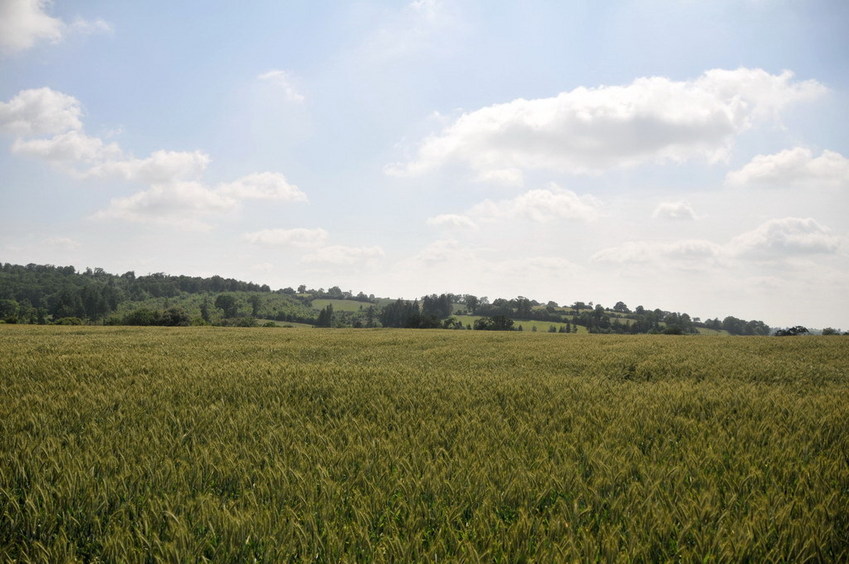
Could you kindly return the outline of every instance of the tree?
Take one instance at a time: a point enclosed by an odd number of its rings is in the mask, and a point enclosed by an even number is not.
[[[215,307],[222,310],[224,317],[236,317],[238,313],[238,301],[235,296],[228,294],[219,294],[216,298],[214,303]]]
[[[2,299],[0,302],[0,320],[6,320],[7,322],[13,319],[17,322],[17,316],[19,305],[15,300],[7,299]]]
[[[333,327],[333,308],[332,304],[328,304],[327,306],[320,311],[316,325],[316,326],[321,327]]]
[[[183,308],[178,306],[174,306],[165,311],[161,316],[161,324],[167,326],[189,326],[191,323],[191,318],[188,312]]]
[[[511,331],[514,323],[513,320],[502,315],[496,315],[491,317],[483,317],[475,321],[474,326],[474,330]]]
[[[255,294],[251,294],[248,298],[248,301],[252,308],[252,317],[259,317],[259,311],[261,303],[261,299],[259,295]]]
[[[625,303],[621,301],[617,301],[613,308],[613,311],[626,314],[631,313],[629,309]]]
[[[204,298],[201,304],[200,309],[201,317],[205,323],[210,323],[211,319],[210,317],[209,308],[208,297],[204,295]]]
[[[477,309],[480,303],[479,299],[475,295],[466,294],[463,299],[463,301],[469,313],[469,314],[473,315]]]
[[[422,297],[422,310],[421,312],[423,316],[431,316],[440,319],[444,319],[450,316],[451,314],[452,305],[449,296],[445,294],[438,295],[432,293],[432,295]]]
[[[365,310],[366,327],[371,328],[375,327],[375,320],[377,315],[377,311],[375,306],[371,305]]]
[[[795,336],[807,334],[809,333],[809,330],[803,326],[795,326],[785,329],[781,329],[776,332],[776,336]]]

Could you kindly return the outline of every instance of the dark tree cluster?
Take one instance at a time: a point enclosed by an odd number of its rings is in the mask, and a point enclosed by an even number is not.
[[[809,334],[809,330],[803,326],[795,326],[789,328],[777,330],[775,334],[777,336],[796,336]]]
[[[399,299],[394,302],[390,303],[383,307],[379,317],[381,324],[385,327],[430,329],[435,328],[440,328],[442,324],[439,318],[432,314],[427,314],[422,312],[417,301],[407,301]]]

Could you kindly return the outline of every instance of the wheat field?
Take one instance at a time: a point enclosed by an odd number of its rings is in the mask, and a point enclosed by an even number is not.
[[[334,562],[775,561],[848,561],[849,553],[849,341],[841,337],[759,338],[579,335],[453,331],[67,327],[2,326],[0,340],[0,560],[28,562],[203,562]]]

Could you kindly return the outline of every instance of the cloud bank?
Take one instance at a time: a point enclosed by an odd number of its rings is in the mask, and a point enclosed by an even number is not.
[[[592,221],[598,217],[600,204],[593,196],[580,196],[572,191],[563,189],[552,183],[547,188],[530,190],[514,198],[495,201],[488,199],[474,206],[464,214],[443,214],[428,219],[427,224],[442,227],[465,228],[476,228],[482,223],[523,220],[535,223],[546,223],[558,220]]]
[[[783,187],[849,187],[849,159],[837,152],[825,150],[819,157],[814,157],[811,149],[798,147],[769,155],[757,155],[747,164],[739,170],[728,173],[726,177],[726,184],[738,186],[757,185]]]
[[[741,68],[736,70],[709,70],[693,81],[675,81],[662,77],[640,78],[625,86],[580,87],[551,98],[519,99],[465,113],[442,131],[424,140],[412,160],[387,167],[388,174],[411,175],[426,173],[451,164],[468,165],[480,178],[506,171],[514,178],[517,170],[542,170],[578,174],[597,173],[610,168],[650,163],[679,162],[700,158],[712,163],[726,158],[736,136],[759,121],[776,119],[784,108],[794,102],[812,99],[827,91],[823,85],[813,80],[795,81],[791,71],[773,74],[760,69]]]
[[[112,199],[107,208],[94,213],[93,218],[172,225],[193,229],[206,229],[210,227],[203,218],[211,215],[233,211],[245,200],[260,200],[284,202],[307,202],[307,195],[278,172],[258,172],[212,187],[203,183],[203,176],[212,158],[202,151],[177,151],[157,150],[142,159],[126,154],[117,143],[107,143],[84,132],[81,104],[76,98],[49,88],[22,90],[7,102],[0,102],[0,130],[17,136],[12,145],[12,153],[40,159],[77,178],[88,179],[123,180],[148,185],[146,189],[126,197]]]

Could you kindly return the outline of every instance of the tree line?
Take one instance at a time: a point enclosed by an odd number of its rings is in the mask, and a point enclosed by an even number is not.
[[[217,276],[206,277],[176,276],[159,273],[137,276],[133,270],[120,275],[110,274],[99,268],[77,271],[74,266],[0,264],[0,320],[9,323],[88,323],[180,326],[193,324],[256,325],[258,319],[287,323],[304,323],[322,327],[388,327],[424,329],[439,328],[488,330],[521,330],[521,321],[548,322],[555,331],[571,332],[580,327],[591,333],[637,334],[642,333],[693,334],[703,329],[723,331],[733,335],[769,335],[772,329],[761,321],[739,319],[732,316],[703,320],[684,313],[637,307],[632,310],[621,301],[609,308],[590,302],[576,301],[569,306],[550,301],[544,304],[526,297],[488,299],[469,294],[430,294],[415,300],[396,299],[381,306],[374,295],[344,291],[337,286],[316,290],[303,285],[272,291],[269,286]],[[359,303],[358,311],[338,311],[330,304],[318,311],[310,306],[315,299],[352,300]],[[457,318],[464,315],[476,317],[473,321],[461,322]],[[804,334],[796,329],[778,334]],[[828,334],[840,333],[829,327]]]

